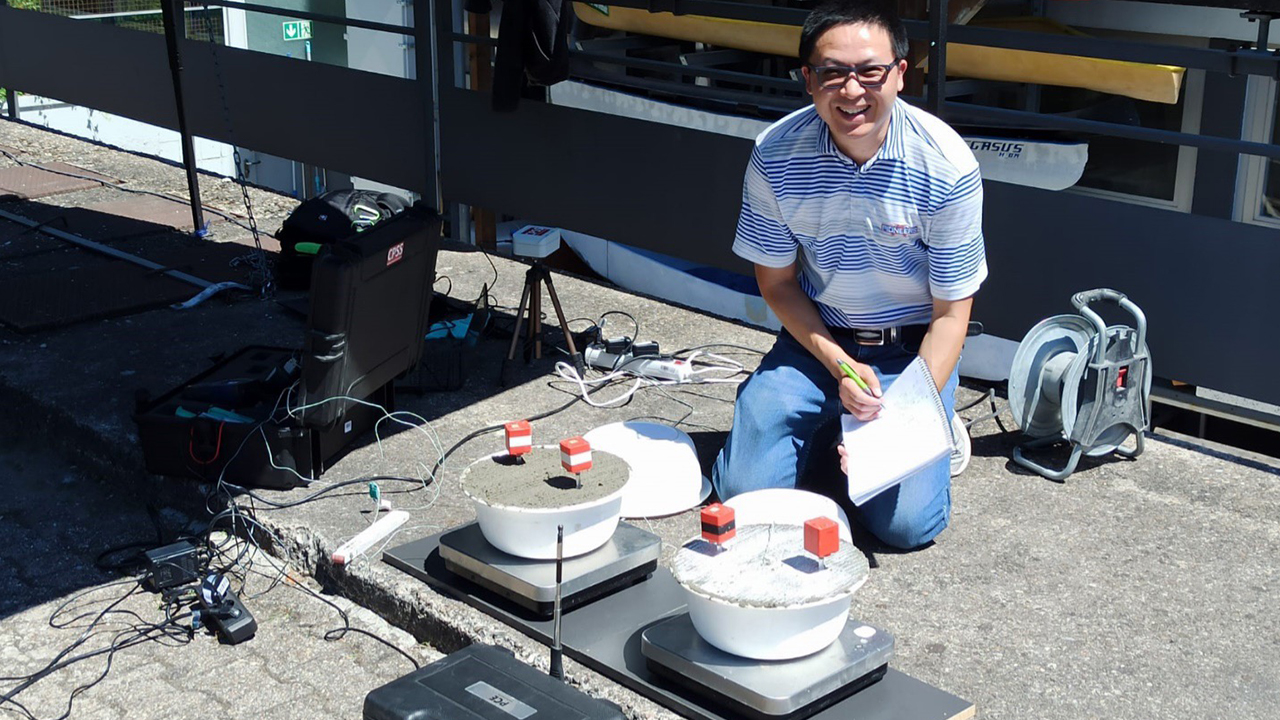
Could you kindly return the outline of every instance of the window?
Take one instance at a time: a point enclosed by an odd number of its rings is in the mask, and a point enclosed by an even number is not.
[[[1235,220],[1245,222],[1280,227],[1280,160],[1241,154],[1237,184]],[[1243,139],[1263,143],[1275,143],[1280,140],[1280,94],[1276,80],[1258,76],[1250,77],[1246,100]]]
[[[1263,192],[1258,210],[1258,217],[1265,219],[1280,221],[1280,160],[1273,158],[1263,158],[1264,170]],[[1275,102],[1271,107],[1270,140],[1273,144],[1280,140],[1280,93],[1276,93],[1273,80],[1273,95],[1277,96]]]
[[[1189,212],[1195,171],[1196,148],[1101,135],[1082,135],[1077,138],[1089,142],[1089,157],[1083,174],[1074,191]],[[1204,76],[1202,71],[1188,70],[1184,78],[1182,96],[1175,105],[1135,100],[1116,95],[1092,107],[1093,119],[1145,128],[1195,134],[1199,132]],[[1055,94],[1046,91],[1042,112],[1070,112],[1071,104],[1056,108],[1051,104]]]
[[[1015,123],[1004,131],[1035,139],[1088,143],[1088,158],[1080,180],[1069,191],[1128,202],[1189,212],[1196,164],[1196,148],[1151,141],[1136,140],[1099,133],[1018,128]],[[972,93],[954,98],[959,102],[1036,112],[1044,115],[1095,121],[1114,125],[1195,134],[1199,132],[1204,83],[1204,71],[1188,70],[1184,77],[1181,95],[1176,104],[1143,101],[1128,97],[1069,87],[1002,84],[972,85]]]

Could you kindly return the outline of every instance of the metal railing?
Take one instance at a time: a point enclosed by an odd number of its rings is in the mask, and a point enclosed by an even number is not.
[[[1170,65],[1233,76],[1246,75],[1280,78],[1280,51],[1266,51],[1266,23],[1259,20],[1259,42],[1217,49],[946,24],[948,0],[931,1],[929,20],[903,20],[910,38],[929,42],[929,67],[927,91],[923,104],[943,119],[1019,123],[1043,129],[1100,135],[1264,157],[1280,161],[1280,145],[1113,123],[947,100],[946,46],[953,43],[1132,62]],[[573,50],[572,72],[581,79],[625,85],[643,91],[672,92],[672,83],[641,77],[623,77],[597,72],[594,66],[609,65],[688,78],[704,78],[778,91],[799,90],[795,81],[773,76],[612,54]],[[596,4],[671,13],[796,26],[802,25],[809,11],[720,0],[612,0]],[[794,102],[755,91],[701,86],[684,90],[687,94],[710,100],[777,109],[795,108],[807,101],[801,96]],[[490,40],[453,31],[447,37],[455,43],[485,44]],[[1183,3],[1232,7],[1234,3]]]

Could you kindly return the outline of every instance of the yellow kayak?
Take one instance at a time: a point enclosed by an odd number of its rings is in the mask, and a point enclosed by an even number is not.
[[[652,13],[641,9],[574,2],[575,13],[580,20],[594,26],[693,42],[701,42],[721,47],[793,57],[797,56],[801,27],[760,22],[692,15],[676,16],[668,12]]]
[[[949,76],[1083,88],[1150,101],[1172,104],[1177,102],[1185,70],[1181,67],[949,43],[947,47],[947,72]],[[594,26],[742,50],[794,57],[798,52],[800,30],[798,26],[691,15],[676,16],[670,13],[652,13],[639,9],[574,2],[575,13],[581,21]],[[1048,19],[1027,17],[976,21],[972,25],[1016,30],[1086,35]]]
[[[946,64],[948,76],[1082,88],[1144,100],[1169,104],[1177,104],[1185,71],[1182,67],[960,44],[948,42]],[[1045,18],[1020,17],[978,21],[970,24],[976,26],[1022,31],[1064,34],[1088,37],[1085,33]],[[921,65],[927,68],[927,61]]]

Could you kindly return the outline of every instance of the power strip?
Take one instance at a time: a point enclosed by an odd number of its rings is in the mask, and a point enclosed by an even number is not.
[[[691,366],[688,361],[672,358],[639,358],[622,363],[619,369],[653,379],[686,382],[691,379]]]
[[[401,510],[395,510],[389,512],[351,539],[342,544],[331,556],[332,563],[337,566],[346,565],[364,553],[376,543],[382,540],[399,528],[409,519],[409,513]]]

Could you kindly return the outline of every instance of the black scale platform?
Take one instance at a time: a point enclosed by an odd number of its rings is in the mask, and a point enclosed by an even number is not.
[[[659,567],[648,578],[568,610],[563,614],[561,642],[567,656],[685,716],[699,720],[728,720],[741,717],[743,709],[719,703],[656,674],[650,668],[642,651],[643,635],[650,627],[661,633],[664,619],[673,628],[686,617],[683,591],[665,568]],[[795,716],[824,720],[866,719],[871,720],[913,720],[924,717],[939,720],[962,720],[973,717],[976,708],[970,703],[888,667],[880,680],[841,700],[828,700],[833,703],[814,712],[799,711]],[[440,553],[441,532],[385,551],[384,561],[548,645],[552,639],[552,619],[448,570]],[[620,525],[624,532],[632,526]]]

